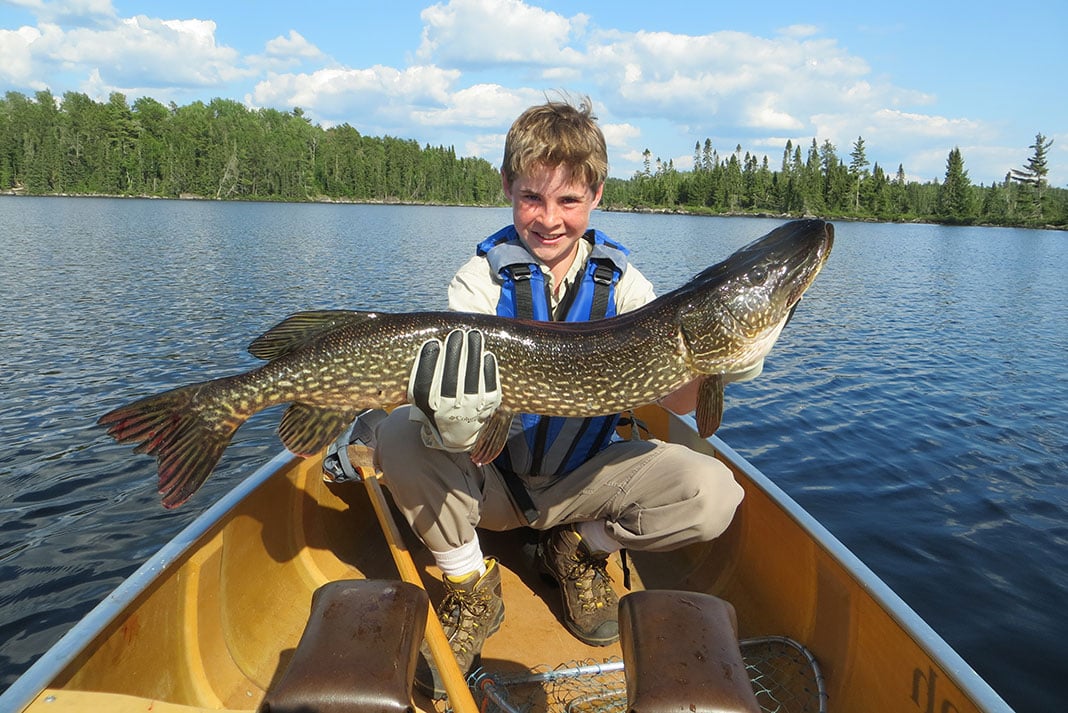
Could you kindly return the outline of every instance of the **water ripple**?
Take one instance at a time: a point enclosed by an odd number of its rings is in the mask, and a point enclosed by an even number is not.
[[[1068,463],[1068,426],[1062,412],[1068,396],[1068,303],[1068,244],[1063,234],[1041,231],[841,223],[831,259],[755,382],[729,385],[722,436],[785,489],[876,571],[1020,711],[1054,710],[1068,695],[1068,681],[1058,674],[1068,623],[1054,604],[1068,596]],[[93,423],[100,414],[132,399],[181,384],[245,370],[256,363],[244,348],[286,313],[309,308],[428,309],[445,307],[444,285],[478,239],[510,221],[508,210],[212,203],[167,201],[0,198],[0,294],[0,523],[0,687],[8,683],[132,570],[211,503],[277,451],[277,409],[258,415],[240,430],[217,470],[193,501],[174,512],[159,508],[153,462],[108,439]],[[780,221],[610,214],[598,214],[597,225],[632,248],[634,261],[663,290],[673,288]]]

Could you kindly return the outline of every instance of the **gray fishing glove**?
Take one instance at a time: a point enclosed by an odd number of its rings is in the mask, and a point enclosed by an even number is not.
[[[444,342],[436,338],[428,340],[422,344],[412,369],[408,385],[409,419],[423,423],[422,436],[426,446],[452,452],[468,451],[474,446],[483,424],[501,404],[501,392],[497,375],[497,362],[494,354],[485,350],[483,335],[479,330],[457,330],[449,333]]]

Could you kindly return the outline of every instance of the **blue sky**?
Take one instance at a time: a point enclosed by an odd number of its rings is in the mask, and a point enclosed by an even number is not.
[[[779,166],[787,139],[807,149],[813,138],[832,141],[845,162],[858,136],[863,136],[868,159],[893,174],[901,163],[910,178],[923,181],[943,178],[949,150],[960,147],[972,182],[989,184],[1025,163],[1037,132],[1053,139],[1049,178],[1052,185],[1068,185],[1068,106],[1063,75],[1068,65],[1068,4],[1062,0],[934,0],[882,3],[761,0],[695,3],[691,0],[484,0],[315,2],[59,0],[0,0],[0,91],[77,91],[103,101],[113,91],[183,104],[222,96],[254,107],[300,108],[324,127],[347,122],[365,134],[410,138],[499,162],[504,133],[520,110],[560,91],[591,97],[608,140],[612,175],[627,177],[641,167],[643,151],[688,170],[695,143],[709,139],[723,157],[739,146]]]

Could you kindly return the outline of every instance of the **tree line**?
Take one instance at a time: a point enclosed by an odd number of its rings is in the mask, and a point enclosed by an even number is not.
[[[40,194],[89,194],[301,201],[322,199],[460,204],[500,204],[503,200],[498,170],[483,159],[458,157],[453,147],[435,147],[400,138],[365,136],[348,124],[324,129],[309,122],[302,110],[250,109],[236,101],[221,99],[178,106],[140,97],[131,106],[123,94],[113,92],[107,102],[97,102],[82,93],[67,92],[59,102],[49,91],[40,91],[32,98],[9,91],[0,102],[0,190]]]
[[[33,194],[85,194],[293,201],[332,200],[479,205],[503,205],[498,169],[483,159],[457,156],[454,147],[421,145],[410,139],[365,136],[347,123],[325,129],[310,122],[302,110],[251,109],[233,100],[221,99],[178,106],[143,97],[130,104],[122,93],[112,93],[107,102],[98,102],[81,93],[66,92],[60,101],[46,89],[30,97],[10,91],[0,101],[0,191]],[[680,171],[645,150],[643,168],[627,179],[609,178],[601,206],[611,210],[658,210],[716,214],[813,215],[887,221],[915,220],[946,223],[1068,227],[1068,190],[1048,186],[1048,151],[1053,142],[1038,133],[1027,161],[990,186],[970,182],[959,147],[949,152],[944,180],[922,183],[907,180],[902,164],[891,174],[868,160],[864,139],[858,136],[846,162],[831,142],[813,139],[807,149],[788,140],[778,166],[739,147],[722,157],[708,139],[694,146],[692,170]]]
[[[1068,191],[1048,186],[1048,151],[1053,142],[1040,133],[1030,147],[1033,151],[1021,168],[1009,170],[1003,182],[974,186],[968,176],[959,147],[948,153],[944,180],[922,183],[907,180],[903,164],[892,175],[869,161],[863,136],[854,141],[848,162],[842,160],[832,142],[813,139],[806,151],[787,140],[780,165],[773,170],[766,155],[760,158],[738,147],[726,157],[721,156],[708,139],[695,145],[692,171],[677,171],[671,161],[654,160],[647,149],[643,169],[627,180],[610,180],[606,185],[604,202],[609,206],[623,209],[678,210],[716,214],[757,214],[812,215],[886,221],[925,221],[938,223],[1068,227]]]

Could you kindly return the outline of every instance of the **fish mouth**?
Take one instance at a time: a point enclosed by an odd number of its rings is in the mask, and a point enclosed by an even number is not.
[[[783,329],[787,326],[792,319],[801,300],[799,299],[790,309],[783,325]]]

